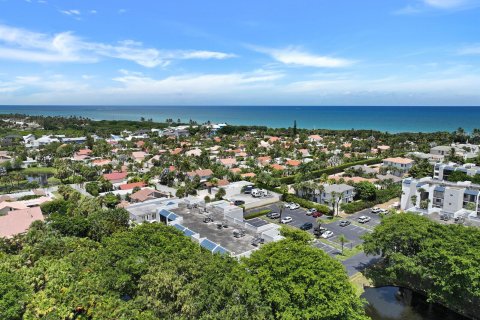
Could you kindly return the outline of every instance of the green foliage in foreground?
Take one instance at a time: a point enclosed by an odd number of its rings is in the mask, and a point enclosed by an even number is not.
[[[7,240],[0,241],[0,319],[239,319],[366,319],[361,301],[357,298],[342,266],[323,252],[310,246],[302,241],[288,240],[265,245],[248,259],[240,260],[210,253],[172,227],[154,223],[127,228],[122,210],[105,210],[84,214],[83,210],[71,211],[67,201],[62,200],[48,207],[50,214],[47,223],[35,222],[26,235]]]
[[[375,228],[374,232],[365,236],[364,249],[366,253],[375,254],[381,254],[384,258],[384,263],[381,267],[372,269],[370,276],[380,284],[393,284],[409,288],[426,294],[429,300],[439,303],[475,319],[480,313],[480,229],[458,225],[441,225],[424,217],[409,213],[394,215],[383,219],[380,225]]]

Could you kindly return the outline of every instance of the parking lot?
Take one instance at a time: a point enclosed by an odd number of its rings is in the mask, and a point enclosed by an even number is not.
[[[349,220],[351,224],[342,228],[339,224],[341,222],[338,220],[330,222],[329,217],[321,216],[322,227],[333,232],[333,236],[324,241],[315,241],[313,245],[327,253],[329,256],[334,257],[342,253],[338,248],[340,243],[339,236],[343,234],[347,238],[348,242],[344,244],[346,248],[351,248],[362,243],[361,236],[372,231],[374,227],[380,223],[381,219],[379,215],[371,213],[371,209],[366,209],[348,216],[345,220]],[[350,276],[363,269],[368,265],[379,260],[379,256],[367,256],[363,253],[358,254],[342,262]],[[301,208],[294,210],[283,208],[282,217],[290,216],[293,220],[289,225],[299,228],[303,223],[311,222],[315,228],[317,224],[317,219],[306,215],[306,210]],[[273,204],[252,210],[247,210],[246,214],[268,209],[272,210],[272,212],[280,212],[280,208],[285,204],[282,202],[278,202]],[[370,217],[370,221],[364,224],[357,223],[360,216],[366,216]],[[307,231],[313,234],[313,228]],[[277,223],[280,219],[275,219]]]
[[[315,227],[316,223],[316,218],[311,217],[306,215],[306,210],[302,208],[297,209],[293,210],[287,208],[283,208],[282,217],[290,217],[294,220],[288,224],[297,228],[307,222],[312,223]],[[276,212],[281,213],[280,207],[281,208],[283,204],[282,202],[277,202],[272,204],[262,207],[246,211],[246,214],[264,210],[268,209],[273,211],[271,212]],[[274,219],[278,221],[281,219]],[[313,230],[308,230],[311,232]]]
[[[362,243],[361,236],[366,233],[371,231],[372,228],[380,222],[380,218],[378,215],[372,214],[370,208],[349,216],[347,219],[353,222],[349,225],[344,227],[339,226],[339,221],[329,222],[328,217],[322,217],[320,221],[325,220],[322,226],[333,232],[333,236],[327,239],[328,240],[338,244],[340,235],[342,234],[348,239],[347,247],[352,247]],[[290,217],[294,220],[289,225],[299,228],[299,227],[308,222],[312,223],[314,227],[317,225],[317,219],[307,215],[305,209],[301,208],[293,210],[287,208],[283,208],[282,217]],[[269,209],[273,212],[280,212],[280,209],[283,204],[281,201],[273,204],[250,211],[247,211],[247,213]],[[368,216],[372,219],[363,225],[357,222],[359,217],[363,215]],[[313,228],[307,231],[313,234]]]

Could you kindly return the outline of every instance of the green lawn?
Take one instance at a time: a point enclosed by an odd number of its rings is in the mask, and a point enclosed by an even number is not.
[[[29,167],[31,168],[22,169],[20,172],[25,175],[48,174],[55,174],[57,170],[55,169],[57,168],[49,167]]]

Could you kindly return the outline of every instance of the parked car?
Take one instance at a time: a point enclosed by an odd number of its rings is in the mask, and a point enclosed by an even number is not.
[[[234,200],[234,205],[239,206],[244,205],[245,203],[245,201],[241,200]]]
[[[233,231],[233,236],[236,238],[240,238],[245,236],[245,232],[242,230],[237,230],[237,229]]]
[[[251,244],[256,247],[259,246],[259,245],[264,243],[264,239],[260,237],[255,237],[254,239],[253,237]]]
[[[371,213],[376,214],[380,213],[381,211],[381,209],[377,207],[373,207],[371,211]]]
[[[318,226],[316,227],[315,227],[313,231],[314,235],[318,236],[322,235],[326,230],[327,232],[327,229],[323,227]]]
[[[250,191],[252,192],[251,193],[252,197],[258,198],[259,197],[263,197],[264,195],[264,194],[263,190],[259,189],[254,189]]]
[[[312,217],[317,218],[322,216],[323,214],[320,212],[316,211],[316,212],[312,214]]]
[[[300,205],[296,203],[292,203],[289,207],[291,210],[295,210],[300,208]]]
[[[251,185],[247,186],[245,186],[244,190],[244,194],[251,194],[251,190],[252,191],[254,187]]]
[[[314,208],[309,209],[307,210],[306,215],[310,216],[317,212],[318,211]]]
[[[287,217],[282,218],[280,222],[283,224],[291,223],[293,220],[291,217],[287,216]]]
[[[331,237],[333,236],[333,232],[328,230],[324,232],[323,232],[321,236],[321,237],[326,239]]]
[[[440,216],[440,220],[446,221],[450,220],[450,216],[447,214],[443,214],[441,215]]]
[[[280,218],[280,213],[276,212],[271,212],[266,215],[266,216],[271,219],[276,219]]]
[[[371,219],[370,217],[366,216],[361,216],[358,218],[358,222],[361,223],[366,223],[370,221]]]
[[[347,220],[341,220],[339,224],[339,226],[344,227],[345,227],[351,224],[351,222]]]
[[[380,209],[380,212],[378,213],[386,215],[389,214],[389,210],[385,209]]]
[[[300,226],[301,231],[302,230],[309,230],[313,228],[313,224],[308,222],[305,223]]]

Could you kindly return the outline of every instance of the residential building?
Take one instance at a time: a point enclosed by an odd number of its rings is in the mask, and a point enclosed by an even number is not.
[[[213,176],[213,171],[210,169],[201,169],[190,172],[187,172],[187,176],[192,180],[197,176],[200,177],[200,181],[205,181],[209,179]]]
[[[402,210],[419,212],[427,214],[435,213],[443,214],[447,214],[454,217],[463,216],[476,217],[480,210],[479,198],[480,194],[480,185],[473,184],[469,181],[456,183],[436,180],[428,177],[420,179],[407,178],[403,180],[402,187],[401,208]]]
[[[407,173],[411,169],[414,164],[414,160],[400,157],[395,157],[397,158],[387,158],[383,160],[383,166],[387,168],[391,169],[391,174],[399,176],[402,176]]]
[[[449,164],[441,163],[436,163],[434,166],[434,179],[439,180],[448,180],[449,175],[453,172],[458,171],[465,173],[468,176],[475,176],[476,174],[480,174],[480,167],[473,164],[467,163],[469,164],[460,165],[453,163],[447,163]]]
[[[14,210],[10,211],[3,215],[0,215],[0,238],[4,237],[9,238],[14,236],[18,234],[25,233],[34,221],[43,221],[44,219],[41,209],[38,206],[29,208]]]

